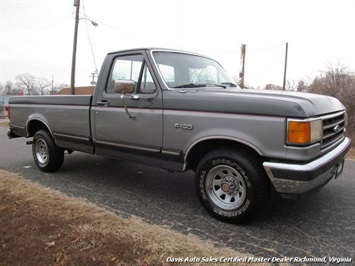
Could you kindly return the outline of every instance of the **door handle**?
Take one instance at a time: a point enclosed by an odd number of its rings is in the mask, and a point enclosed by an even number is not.
[[[135,100],[139,100],[140,98],[140,96],[138,95],[130,95],[130,99]]]
[[[110,103],[106,100],[102,100],[101,102],[97,102],[97,105],[100,106],[107,107],[109,104]]]

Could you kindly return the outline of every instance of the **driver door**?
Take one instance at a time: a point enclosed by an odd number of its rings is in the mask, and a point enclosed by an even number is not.
[[[161,152],[163,137],[163,123],[162,98],[161,93],[156,84],[158,84],[151,73],[149,65],[144,53],[136,54],[125,54],[112,59],[111,69],[105,90],[100,93],[96,100],[96,106],[93,108],[95,136],[96,154],[152,165],[161,165]],[[124,94],[114,92],[114,86],[115,80],[123,80],[134,81],[134,93]]]

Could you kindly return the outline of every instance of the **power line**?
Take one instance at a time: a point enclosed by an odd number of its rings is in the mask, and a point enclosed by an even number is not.
[[[282,54],[280,53],[279,53],[271,60],[267,60],[270,62],[264,66],[257,74],[253,75],[253,77],[249,78],[248,79],[249,82],[259,79],[260,77],[264,75],[267,70],[278,61]],[[284,44],[276,44],[278,45],[266,46],[268,47],[249,49],[248,47],[248,52],[251,51],[253,55],[253,53],[261,52],[272,49],[278,48],[282,46],[284,46]],[[243,50],[242,53],[243,55]]]
[[[270,46],[264,47],[255,48],[253,49],[254,48],[250,49],[248,47],[248,51],[254,52],[263,51],[276,48],[280,47],[284,45],[284,43],[280,44],[278,44]]]
[[[95,56],[93,48],[92,43],[90,36],[88,27],[87,22],[87,20],[85,20],[85,22],[88,38],[90,46],[93,59],[95,70],[97,73],[97,67],[96,63]],[[84,17],[86,17],[86,15],[84,1],[82,0],[83,2],[82,1],[83,7]]]
[[[17,39],[11,41],[7,43],[4,43],[4,46],[8,46],[14,43],[18,43],[20,41],[29,38],[27,37],[32,37],[40,33],[63,21],[68,18],[68,16],[67,14],[61,17],[57,20],[40,28],[40,29],[29,33]]]
[[[157,39],[153,39],[147,36],[145,36],[134,33],[127,31],[115,26],[109,24],[95,18],[85,15],[85,17],[91,20],[93,20],[97,22],[101,25],[103,25],[110,28],[115,30],[119,32],[133,37],[136,38],[157,42]],[[170,45],[173,43],[171,42],[163,42],[159,40],[159,43],[164,46],[165,45]]]
[[[263,68],[258,74],[254,75],[254,77],[248,79],[249,82],[256,80],[265,74],[266,71],[279,60],[282,55],[281,53],[277,55],[273,58],[274,59],[269,61],[270,63]]]

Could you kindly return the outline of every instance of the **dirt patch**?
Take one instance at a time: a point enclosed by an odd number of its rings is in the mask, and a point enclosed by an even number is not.
[[[80,199],[71,198],[57,191],[43,187],[11,173],[0,170],[0,265],[167,265],[167,258],[206,257],[241,257],[250,256],[225,248],[217,248],[210,242],[204,242],[191,235],[186,236],[161,227],[146,224],[138,218],[124,219],[104,209]]]
[[[355,134],[350,135],[348,136],[352,141],[352,147],[347,154],[347,159],[355,160]]]
[[[347,159],[355,160],[355,148],[351,148],[353,149],[350,149],[347,155]]]
[[[9,127],[9,122],[4,120],[5,121],[1,120],[0,121],[0,127]]]

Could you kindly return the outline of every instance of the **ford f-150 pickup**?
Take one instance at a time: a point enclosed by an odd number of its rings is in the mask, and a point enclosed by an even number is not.
[[[35,96],[12,97],[9,101],[11,116],[8,134],[10,138],[20,137],[33,138],[31,142],[34,160],[40,170],[47,172],[56,171],[62,166],[65,152],[79,151],[139,163],[177,172],[195,171],[195,184],[199,199],[208,212],[217,218],[229,222],[244,222],[267,203],[271,191],[275,191],[288,198],[297,198],[307,193],[318,189],[342,173],[346,154],[352,143],[346,135],[347,114],[343,105],[335,98],[312,94],[295,92],[240,89],[217,62],[205,56],[176,50],[146,48],[109,53],[105,59],[93,95]]]

